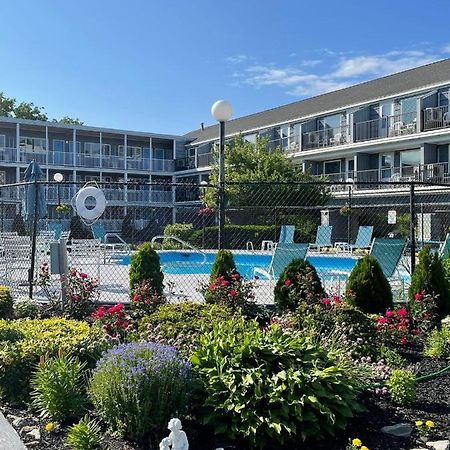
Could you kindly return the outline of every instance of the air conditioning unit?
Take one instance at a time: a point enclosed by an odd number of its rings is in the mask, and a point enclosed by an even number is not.
[[[440,108],[428,108],[426,109],[425,110],[425,121],[441,121],[442,119],[442,109]]]

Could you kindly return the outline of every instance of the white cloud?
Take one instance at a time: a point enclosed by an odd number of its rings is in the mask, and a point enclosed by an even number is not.
[[[249,60],[248,56],[247,56],[243,54],[239,54],[237,55],[229,56],[225,58],[225,60],[227,63],[234,64],[239,64],[245,62]]]
[[[239,63],[243,63],[240,71],[236,71],[232,74],[234,86],[248,85],[258,89],[270,86],[284,89],[287,94],[298,97],[312,96],[344,88],[356,83],[402,71],[429,63],[443,58],[443,51],[450,53],[450,42],[444,50],[438,51],[429,47],[425,50],[393,50],[377,55],[355,55],[355,51],[339,52],[323,48],[320,53],[328,55],[326,59],[309,59],[301,60],[297,65],[281,66],[274,63],[266,64],[258,64],[249,57],[239,59]],[[329,67],[324,72],[323,67]]]

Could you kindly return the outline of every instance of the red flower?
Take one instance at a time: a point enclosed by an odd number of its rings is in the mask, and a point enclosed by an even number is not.
[[[237,272],[233,274],[232,277],[233,279],[238,280],[241,278],[239,272],[238,274]]]
[[[412,334],[417,335],[418,335],[422,332],[418,329],[414,329],[413,331],[412,329]]]
[[[105,313],[105,307],[101,306],[100,306],[96,312],[92,313],[92,317],[95,319],[99,319],[103,317]]]
[[[117,319],[114,323],[115,326],[119,328],[122,326],[123,322],[119,319]]]
[[[377,322],[378,324],[383,325],[387,323],[388,321],[389,320],[385,317],[380,317]]]
[[[211,284],[210,289],[210,290],[214,291],[216,288],[217,286],[215,283]]]
[[[397,310],[397,314],[401,317],[406,317],[407,315],[407,310],[404,308],[400,308]]]
[[[415,296],[415,300],[418,301],[422,301],[423,299],[423,295],[419,293],[416,293]]]
[[[125,328],[125,329],[129,327],[129,322],[128,321],[124,321],[123,324],[123,328]]]
[[[122,310],[124,306],[122,305],[124,304],[116,304],[108,309],[108,313],[111,314],[113,314]]]
[[[387,310],[385,316],[388,317],[392,317],[394,314],[394,312],[390,310]]]
[[[286,279],[284,283],[285,286],[290,287],[288,286],[292,285],[292,280],[288,279]]]
[[[138,294],[135,294],[133,298],[134,303],[135,302],[139,302],[141,298],[142,297]]]
[[[86,273],[80,272],[80,274],[79,274],[82,279],[84,279],[88,278],[88,275]]]
[[[221,282],[221,286],[224,287],[226,287],[228,285],[228,281],[225,280]]]
[[[238,293],[235,289],[231,289],[233,290],[230,290],[230,295],[234,297],[238,295]]]
[[[329,306],[331,305],[331,300],[328,298],[324,298],[322,301],[324,305],[328,307]]]
[[[408,342],[406,337],[402,337],[400,340],[400,342],[402,345],[406,345],[407,343]]]

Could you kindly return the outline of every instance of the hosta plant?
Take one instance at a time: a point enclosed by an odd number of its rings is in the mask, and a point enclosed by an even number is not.
[[[232,438],[246,438],[251,442],[252,448],[283,444],[289,440],[314,439],[332,435],[339,429],[344,429],[349,418],[360,408],[356,400],[355,384],[348,371],[338,366],[320,346],[312,344],[296,333],[283,331],[280,327],[273,325],[262,331],[257,323],[239,318],[222,323],[201,336],[191,359],[201,386],[199,393],[199,416],[203,423],[213,427],[216,433],[225,434]]]

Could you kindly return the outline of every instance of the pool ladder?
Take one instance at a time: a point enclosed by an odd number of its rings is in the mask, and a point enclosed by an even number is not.
[[[172,235],[157,235],[152,238],[151,242],[152,244],[159,240],[163,241],[167,239],[173,240],[180,243],[184,246],[195,252],[200,254],[203,258],[201,262],[198,263],[198,265],[203,265],[205,264],[207,260],[207,256],[205,252],[199,249],[185,241],[176,236]],[[176,264],[172,264],[173,266],[182,265],[193,265],[193,263],[192,262],[188,262],[184,263],[180,262]]]

